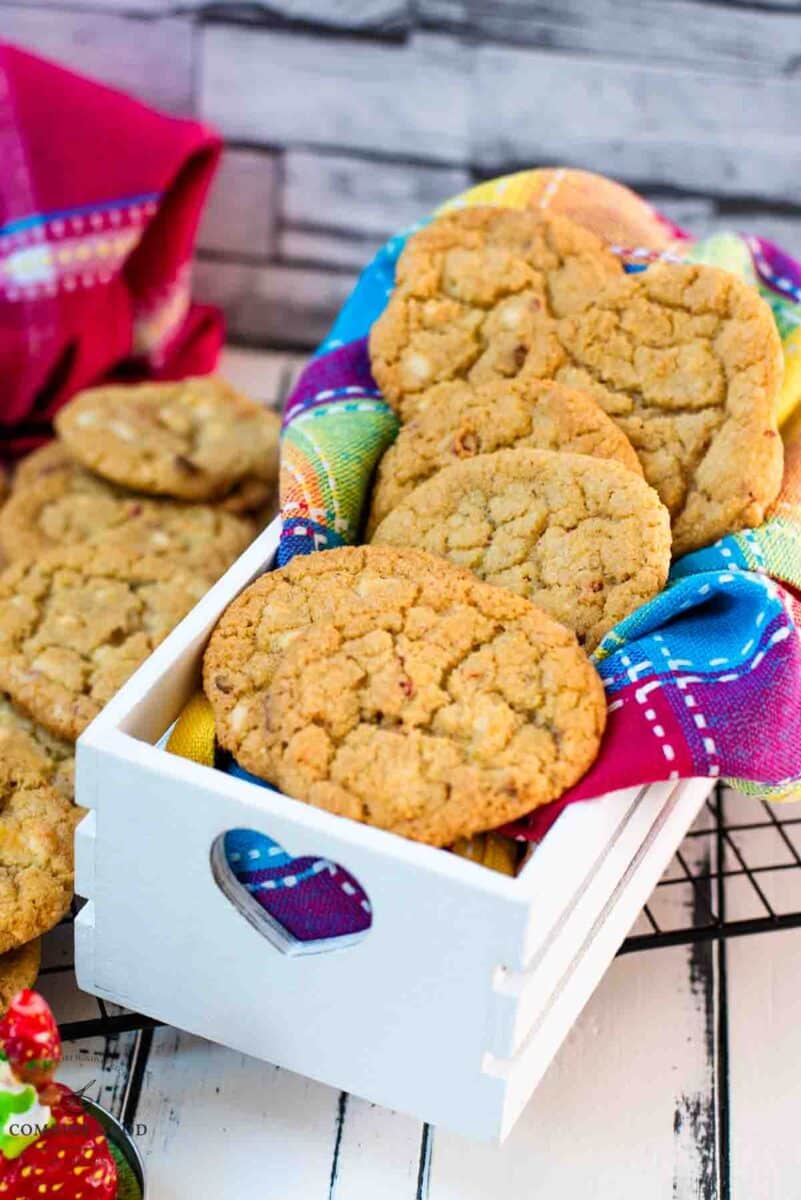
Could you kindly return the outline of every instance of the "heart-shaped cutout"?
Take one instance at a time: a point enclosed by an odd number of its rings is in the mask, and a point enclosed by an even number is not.
[[[216,838],[211,848],[211,869],[218,887],[239,912],[277,949],[288,955],[319,953],[351,946],[365,937],[372,923],[372,911],[368,896],[357,880],[340,865],[323,858],[310,856],[292,857],[276,841],[261,833],[247,829],[232,829]]]

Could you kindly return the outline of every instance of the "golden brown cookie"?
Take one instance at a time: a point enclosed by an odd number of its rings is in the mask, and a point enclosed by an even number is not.
[[[41,940],[37,938],[32,941],[0,956],[0,1018],[4,1015],[17,992],[23,989],[32,988],[36,981],[39,972],[41,957]]]
[[[410,238],[396,266],[396,286],[386,309],[371,330],[369,348],[373,373],[387,401],[407,420],[418,411],[419,394],[439,382],[464,379],[476,384],[525,374],[550,379],[561,355],[551,322],[584,307],[605,283],[623,274],[622,264],[595,235],[559,215],[482,206],[447,213]]]
[[[60,547],[87,544],[121,547],[142,555],[165,555],[175,564],[200,573],[213,583],[250,543],[256,530],[252,522],[208,504],[189,504],[178,501],[139,495],[92,474],[67,457],[44,473],[32,474],[18,487],[0,513],[0,548],[9,562]]]
[[[74,461],[62,442],[54,440],[35,450],[19,461],[15,469],[13,477],[12,490],[17,490],[27,486],[36,480],[53,472],[62,470]]]
[[[346,605],[296,639],[282,655],[266,695],[261,723],[266,737],[266,754],[252,736],[238,748],[237,760],[250,771],[274,770],[274,780],[286,794],[337,814],[434,845],[446,845],[520,817],[559,796],[582,776],[597,755],[607,710],[601,681],[573,635],[523,598],[463,576],[457,579],[431,574],[405,599],[375,610],[368,625]]]
[[[346,547],[295,558],[287,566],[264,575],[243,591],[224,613],[212,635],[204,657],[203,688],[214,710],[218,743],[235,754],[242,743],[249,744],[251,737],[263,748],[263,698],[278,661],[288,644],[311,624],[327,618],[344,607],[363,617],[368,630],[373,613],[416,593],[421,581],[433,575],[455,581],[470,574],[419,551],[386,547]]]
[[[217,377],[196,377],[181,382],[102,387],[80,393],[59,412],[54,423],[71,454],[86,467],[114,482],[140,491],[190,500],[221,499],[242,481],[253,477],[271,486],[278,476],[279,416],[248,399]]]
[[[69,742],[57,737],[41,726],[16,710],[7,697],[0,692],[0,761],[10,766],[17,778],[26,780],[30,784],[50,784],[69,801],[74,800],[74,746]]]
[[[374,534],[374,543],[418,547],[471,570],[489,582],[525,596],[577,633],[580,642],[591,651],[613,626],[660,591],[666,580],[670,562],[669,515],[650,486],[617,462],[561,452],[517,448],[480,456],[444,469],[416,489],[386,517]]]
[[[567,451],[616,460],[641,476],[642,470],[637,456],[624,434],[589,395],[550,381],[524,378],[513,380],[496,380],[477,386],[461,381],[439,384],[418,397],[418,413],[400,429],[396,442],[386,451],[378,467],[367,529],[368,538],[382,519],[412,491],[439,470],[462,460],[506,448],[525,447]]]
[[[36,560],[21,560],[0,574],[0,688],[7,692],[15,705],[56,735],[75,740],[97,713],[207,590],[207,579],[179,569],[164,558],[144,557],[121,549],[87,545],[52,551]]]
[[[221,508],[230,513],[247,515],[261,513],[272,500],[277,500],[277,488],[276,483],[269,483],[254,476],[249,476],[236,485],[223,499],[218,502]]]
[[[19,780],[6,763],[0,765],[0,955],[31,941],[56,925],[68,910],[73,892],[73,831],[84,813],[49,786],[32,786]]]
[[[756,291],[735,276],[714,266],[661,264],[608,285],[586,310],[557,323],[561,361],[554,374],[563,383],[589,391],[626,434],[642,461],[646,479],[652,484],[671,513],[675,555],[709,544],[727,533],[761,524],[777,496],[782,480],[783,450],[774,415],[776,398],[784,374],[781,346],[770,309]]]

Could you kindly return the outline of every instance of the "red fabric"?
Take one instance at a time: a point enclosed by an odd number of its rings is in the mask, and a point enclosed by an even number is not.
[[[218,135],[198,122],[167,117],[114,90],[88,80],[13,47],[0,43],[0,372],[0,457],[23,453],[48,435],[51,417],[73,392],[120,372],[168,377],[213,370],[222,341],[222,319],[216,310],[188,306],[189,268],[200,212],[222,148]]]

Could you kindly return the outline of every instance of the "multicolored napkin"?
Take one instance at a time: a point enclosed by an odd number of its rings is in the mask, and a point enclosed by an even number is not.
[[[0,458],[23,453],[47,438],[52,415],[71,394],[124,368],[130,374],[171,378],[212,370],[222,342],[222,322],[218,311],[190,304],[190,263],[200,211],[221,150],[219,136],[199,123],[160,115],[126,96],[0,42],[0,375],[4,381],[0,413]]]
[[[582,782],[566,796],[511,827],[516,836],[538,841],[567,804],[632,785],[699,776],[728,779],[742,790],[777,799],[790,798],[801,786],[801,645],[799,641],[801,572],[801,415],[792,421],[801,399],[801,266],[766,240],[727,233],[697,243],[631,191],[603,177],[563,168],[525,172],[481,184],[443,207],[490,203],[557,210],[599,233],[631,271],[643,270],[655,259],[710,262],[738,273],[758,288],[771,307],[783,342],[786,370],[779,406],[787,452],[784,487],[774,515],[761,529],[735,535],[676,562],[664,593],[629,617],[605,638],[594,657],[609,696],[609,722],[600,758]],[[366,337],[393,289],[395,263],[411,230],[390,240],[375,256],[286,404],[282,451],[281,502],[283,526],[278,560],[358,541],[370,477],[379,458],[397,434],[397,420],[380,395],[370,371]]]

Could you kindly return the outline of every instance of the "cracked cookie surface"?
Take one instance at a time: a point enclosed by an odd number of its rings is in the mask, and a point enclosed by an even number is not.
[[[200,572],[211,582],[217,579],[248,545],[256,532],[253,523],[216,506],[136,495],[91,473],[66,455],[60,458],[51,454],[46,470],[31,474],[18,486],[0,513],[0,547],[9,561],[46,552],[56,547],[89,544],[120,547],[144,555],[163,555],[182,567]]]
[[[622,264],[595,235],[561,216],[496,207],[480,206],[446,213],[410,238],[397,263],[395,288],[386,309],[371,329],[369,348],[373,373],[386,399],[406,421],[418,411],[420,393],[440,382],[464,378],[475,384],[525,374],[550,378],[561,356],[552,321],[586,305],[605,282],[622,274]]]
[[[24,945],[0,955],[0,1018],[5,1014],[13,998],[20,989],[33,987],[39,972],[41,957],[41,941],[37,938]]]
[[[0,686],[17,706],[54,734],[74,741],[114,694],[207,590],[207,580],[179,569],[163,558],[145,557],[116,548],[81,546],[51,552],[35,560],[21,560],[0,574]]]
[[[525,599],[464,576],[457,580],[435,575],[419,582],[414,591],[373,613],[369,626],[342,605],[328,620],[310,627],[289,646],[278,664],[266,698],[267,761],[275,766],[275,782],[289,795],[326,810],[430,844],[441,845],[499,826],[557,798],[583,775],[597,755],[607,710],[601,681],[573,635]],[[260,766],[262,756],[245,752],[239,761],[251,771]]]
[[[264,697],[282,653],[294,638],[314,624],[345,608],[361,618],[367,631],[375,613],[414,594],[423,580],[444,575],[453,583],[470,574],[419,551],[389,547],[343,547],[293,559],[286,567],[265,574],[245,589],[223,614],[212,635],[204,657],[203,688],[214,710],[218,743],[236,756],[263,754],[265,746],[263,712]]]
[[[197,377],[174,383],[100,387],[79,394],[58,413],[55,424],[70,453],[81,463],[111,481],[144,492],[194,500],[222,498],[243,480],[257,480],[273,485],[278,475],[279,416],[245,397],[216,377]]]
[[[587,394],[551,381],[524,378],[491,382],[476,386],[461,381],[439,384],[420,395],[418,413],[401,428],[397,438],[382,457],[376,475],[367,530],[368,538],[383,518],[414,489],[444,467],[475,456],[506,448],[525,447],[567,451],[616,460],[641,476],[641,465],[628,439],[594,399]]]
[[[73,831],[84,813],[48,786],[32,786],[20,781],[7,763],[0,764],[0,954],[31,941],[54,926],[68,910],[73,892]]]
[[[419,487],[385,518],[374,534],[374,543],[418,547],[469,569],[486,581],[526,597],[571,629],[590,651],[614,625],[659,592],[665,583],[670,563],[670,532],[668,512],[644,480],[616,462],[562,452],[516,448],[485,455],[445,468]]]
[[[557,325],[561,361],[553,373],[558,380],[591,393],[625,433],[638,453],[644,472],[671,513],[675,555],[681,555],[737,530],[756,526],[765,519],[782,483],[783,451],[775,420],[775,400],[784,375],[781,346],[770,308],[752,287],[720,268],[698,265],[659,264],[608,285],[585,311],[564,318]]]
[[[0,692],[0,761],[9,765],[18,778],[32,784],[51,784],[58,793],[71,802],[74,798],[74,748],[73,744],[52,734],[42,726],[16,710],[7,697]]]

